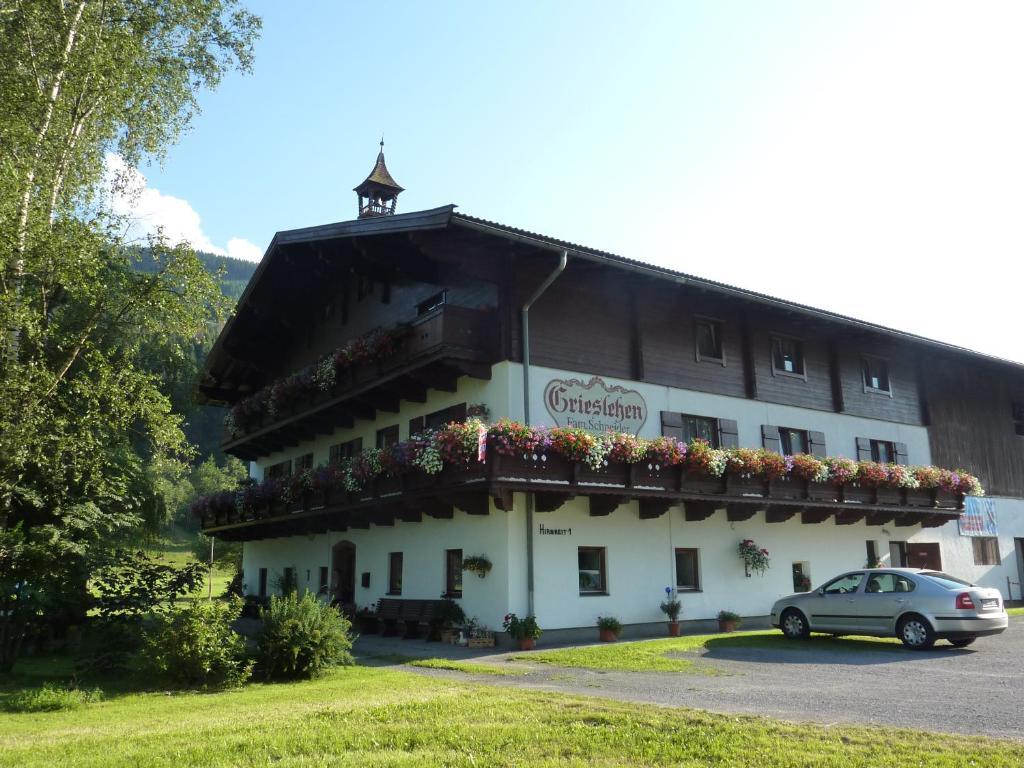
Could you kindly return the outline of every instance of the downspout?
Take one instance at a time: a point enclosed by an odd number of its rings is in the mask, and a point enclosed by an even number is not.
[[[568,252],[563,249],[557,266],[524,304],[521,311],[522,352],[524,423],[530,426],[530,378],[529,309],[537,301],[564,270],[567,264]],[[533,492],[526,492],[526,544],[528,600],[528,615],[533,616],[535,612],[534,605],[534,568],[533,523],[534,497]]]

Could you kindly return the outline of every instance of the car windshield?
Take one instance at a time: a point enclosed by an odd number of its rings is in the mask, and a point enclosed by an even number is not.
[[[954,590],[962,588],[964,586],[974,586],[971,583],[942,572],[930,571],[925,571],[918,575],[929,577],[948,590]]]

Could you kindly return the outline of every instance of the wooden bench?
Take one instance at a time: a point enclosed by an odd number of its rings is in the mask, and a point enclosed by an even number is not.
[[[399,627],[404,624],[402,637],[408,639],[420,637],[420,626],[424,627],[428,630],[438,614],[438,609],[444,601],[438,600],[408,599],[393,598],[381,598],[378,602],[375,616],[382,625],[382,636],[396,636],[399,632]]]

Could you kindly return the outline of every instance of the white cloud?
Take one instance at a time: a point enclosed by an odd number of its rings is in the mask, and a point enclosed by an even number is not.
[[[119,155],[107,152],[105,159],[108,193],[108,202],[115,213],[127,217],[129,224],[128,235],[130,239],[144,240],[148,236],[160,230],[170,243],[188,242],[195,250],[257,262],[261,261],[263,250],[245,238],[231,237],[225,247],[217,246],[203,230],[200,215],[187,200],[163,193],[149,185],[145,176],[136,169],[127,165]]]

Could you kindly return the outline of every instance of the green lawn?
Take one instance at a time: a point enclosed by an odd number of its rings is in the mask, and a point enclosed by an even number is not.
[[[1008,614],[1012,616],[1019,616],[1024,615],[1024,607],[1017,607],[1011,608],[1006,609]]]
[[[850,768],[873,766],[949,767],[974,765],[995,768],[1024,765],[1024,744],[963,736],[941,737],[923,733],[872,728],[796,725],[762,718],[714,714],[467,683],[378,668],[354,667],[334,671],[318,681],[272,685],[255,684],[239,691],[214,694],[108,694],[107,699],[75,711],[44,714],[0,714],[0,766],[58,766],[149,767],[228,766],[538,766],[563,765],[607,767],[665,765],[702,766],[814,766]]]
[[[646,672],[687,672],[699,674],[716,674],[713,665],[697,661],[697,652],[707,649],[747,648],[805,650],[810,648],[874,652],[893,649],[900,642],[894,638],[845,637],[839,639],[829,635],[813,635],[807,640],[788,640],[777,630],[760,631],[692,636],[616,643],[534,652],[513,656],[512,660],[600,670]],[[673,655],[678,653],[693,654],[694,658],[683,658]]]

